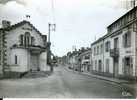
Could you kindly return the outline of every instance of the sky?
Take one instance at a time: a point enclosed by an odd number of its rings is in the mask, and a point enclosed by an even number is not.
[[[62,56],[66,54],[68,51],[72,51],[75,47],[78,49],[82,47],[90,47],[90,44],[100,37],[107,33],[107,32],[106,28],[113,22],[127,11],[128,10],[124,8],[126,7],[122,5],[124,0],[53,0],[53,4],[51,0],[0,0],[0,26],[2,20],[9,20],[13,24],[23,20],[27,20],[31,22],[42,34],[47,34],[48,36],[48,23],[56,23],[56,30],[55,32],[51,32],[51,44],[52,42],[51,48],[53,53],[58,56]],[[28,19],[24,16],[29,15],[31,15],[30,19]]]

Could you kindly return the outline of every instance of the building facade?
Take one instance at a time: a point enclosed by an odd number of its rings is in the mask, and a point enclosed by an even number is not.
[[[47,67],[47,37],[46,35],[42,35],[30,22],[24,20],[14,25],[10,25],[10,22],[4,20],[2,23],[3,26],[2,27],[0,30],[0,73],[4,75],[8,73],[12,74],[13,73],[19,73],[19,75],[22,73],[30,71],[45,71]]]
[[[90,72],[91,66],[91,49],[89,48],[83,52],[79,54],[78,59],[79,57],[79,64],[80,62],[79,66],[81,67],[81,71],[84,72]]]
[[[99,74],[103,75],[116,77],[120,78],[131,79],[135,79],[137,76],[137,7],[135,7],[110,25],[107,28],[108,31],[107,34],[100,38],[98,40],[91,44],[92,52],[92,57],[93,67],[92,71]]]
[[[68,64],[70,65],[71,69],[72,69],[76,70],[78,67],[78,58],[77,60],[78,56],[78,51],[74,51],[68,55]]]

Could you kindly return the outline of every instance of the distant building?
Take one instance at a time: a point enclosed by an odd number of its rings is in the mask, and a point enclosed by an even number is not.
[[[111,76],[119,78],[132,79],[136,78],[137,76],[137,7],[135,7],[135,8],[131,10],[117,20],[107,27],[108,32],[107,34],[96,41],[91,45],[92,51],[93,72],[99,74],[107,76]]]
[[[76,69],[78,66],[78,60],[77,59],[78,55],[78,51],[74,51],[71,53],[70,54],[68,57],[68,61],[70,62],[68,62],[70,66],[72,69]]]
[[[0,30],[0,73],[1,75],[5,74],[4,75],[8,74],[11,75],[13,74],[20,75],[25,72],[32,71],[45,71],[47,67],[47,37],[46,35],[42,35],[30,22],[24,20],[14,25],[10,25],[10,22],[4,20],[2,23],[3,26],[2,27]]]
[[[89,48],[85,50],[79,54],[79,61],[80,65],[79,66],[81,67],[81,71],[84,72],[90,72],[91,68],[92,70],[91,66],[92,68],[91,63],[91,49]]]

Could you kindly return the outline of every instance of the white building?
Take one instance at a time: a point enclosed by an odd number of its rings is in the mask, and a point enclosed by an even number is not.
[[[77,60],[78,55],[78,51],[73,51],[73,52],[69,54],[68,58],[69,64],[72,69],[76,69],[78,66],[78,58]]]
[[[22,21],[14,25],[10,25],[10,22],[4,20],[2,23],[3,26],[2,27],[0,30],[0,74],[7,74],[11,75],[16,73],[16,74],[20,75],[25,72],[32,71],[45,71],[47,67],[47,37],[46,35],[42,35],[30,22],[26,21]]]
[[[111,76],[121,78],[132,79],[136,77],[137,77],[137,26],[137,7],[135,7],[135,8],[131,10],[107,27],[108,33],[104,36],[99,39],[93,43],[91,44],[92,52],[92,57],[93,67],[92,71],[95,73],[107,76]]]
[[[91,65],[91,49],[88,49],[84,51],[85,52],[80,53],[79,57],[80,61],[79,64],[80,62],[81,71],[84,72],[90,72],[90,70],[92,66]]]

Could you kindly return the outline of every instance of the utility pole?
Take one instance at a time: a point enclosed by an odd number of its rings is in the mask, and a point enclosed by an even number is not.
[[[53,67],[51,59],[51,53],[52,55],[51,50],[51,43],[50,39],[51,31],[55,31],[56,29],[56,24],[54,22],[54,12],[55,8],[54,10],[54,4],[53,0],[51,0],[51,7],[52,11],[51,9],[53,20],[52,18],[53,22],[52,23],[48,23],[48,36],[47,49],[47,62],[50,67],[50,71],[53,72]],[[54,23],[54,24],[53,25],[53,23]]]
[[[50,45],[51,47],[50,35],[51,31],[55,31],[56,25],[57,24],[53,24],[49,23],[48,26],[49,29],[48,34],[48,44],[47,42],[48,50],[47,54],[48,52],[47,57],[47,62],[50,67],[50,71],[53,72],[53,67],[51,63],[52,63],[51,60],[51,52]]]

